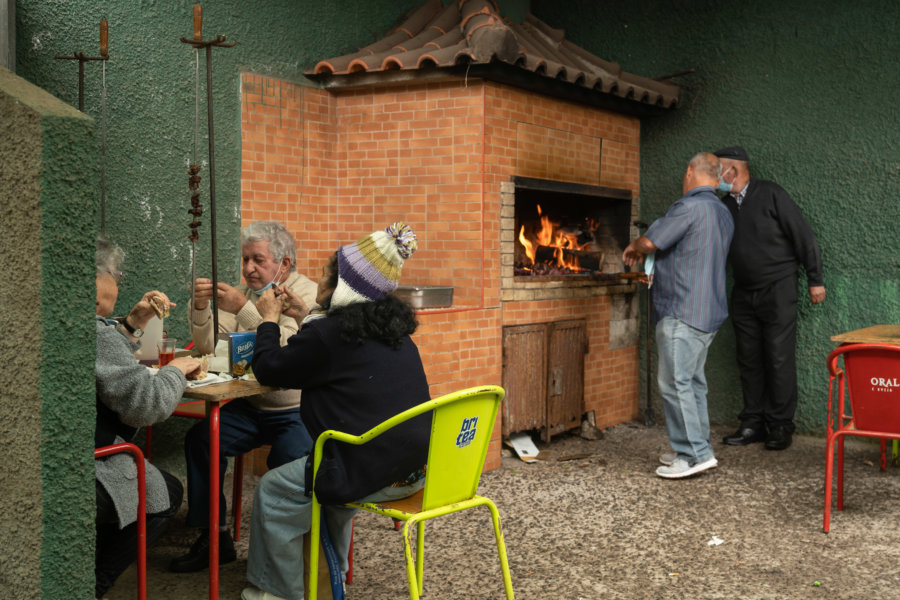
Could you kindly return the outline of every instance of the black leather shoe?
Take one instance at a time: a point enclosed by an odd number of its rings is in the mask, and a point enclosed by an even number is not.
[[[728,445],[743,446],[755,443],[763,442],[767,440],[766,432],[764,427],[756,428],[746,427],[742,427],[734,433],[723,438],[723,442]]]
[[[788,427],[774,427],[764,445],[767,450],[785,450],[792,444],[792,433]]]
[[[176,573],[185,573],[201,571],[209,567],[209,539],[207,531],[203,531],[188,553],[182,556],[174,558],[170,563],[169,570]],[[230,563],[236,560],[236,553],[233,541],[229,531],[220,531],[219,536],[219,564],[222,565]]]

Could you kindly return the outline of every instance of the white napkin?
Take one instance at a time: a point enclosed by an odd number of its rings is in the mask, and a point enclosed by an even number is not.
[[[187,383],[187,387],[194,388],[216,383],[226,382],[232,379],[229,375],[225,375],[212,373],[207,373],[206,377],[200,380],[189,380]]]

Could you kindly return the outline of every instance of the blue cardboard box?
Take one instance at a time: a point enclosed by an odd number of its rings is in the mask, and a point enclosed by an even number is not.
[[[233,377],[239,377],[251,371],[251,364],[255,346],[256,338],[256,332],[234,332],[219,334],[219,339],[227,340],[228,346],[229,369]]]

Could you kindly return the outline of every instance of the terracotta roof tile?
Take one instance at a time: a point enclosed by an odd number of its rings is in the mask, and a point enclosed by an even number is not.
[[[549,26],[530,14],[521,25],[501,17],[494,0],[458,0],[446,6],[439,0],[427,0],[398,26],[381,39],[353,53],[320,61],[306,75],[327,80],[330,86],[355,86],[360,73],[369,73],[368,84],[381,73],[404,71],[413,76],[419,70],[450,69],[463,65],[470,66],[507,64],[524,73],[534,74],[530,81],[538,83],[541,78],[567,83],[579,89],[659,108],[673,108],[677,103],[680,89],[674,84],[658,81],[622,71],[618,64],[603,60],[566,40],[564,31]],[[486,70],[478,75],[490,79],[492,71]],[[517,77],[517,84],[523,85],[522,77]]]

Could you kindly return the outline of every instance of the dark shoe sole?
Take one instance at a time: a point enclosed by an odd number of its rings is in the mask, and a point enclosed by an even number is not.
[[[728,437],[723,439],[723,443],[727,445],[738,446],[744,446],[749,445],[755,443],[761,443],[766,441],[765,437],[758,438],[732,438]]]
[[[174,559],[170,562],[168,570],[174,573],[192,573],[202,571],[208,569],[209,565],[209,561],[208,556],[194,558],[191,556],[185,556]],[[220,566],[236,561],[237,557],[235,552],[229,553],[223,555],[220,551],[219,560]]]
[[[788,441],[785,443],[774,443],[766,442],[764,446],[766,450],[778,451],[785,450],[790,447],[792,441]]]

